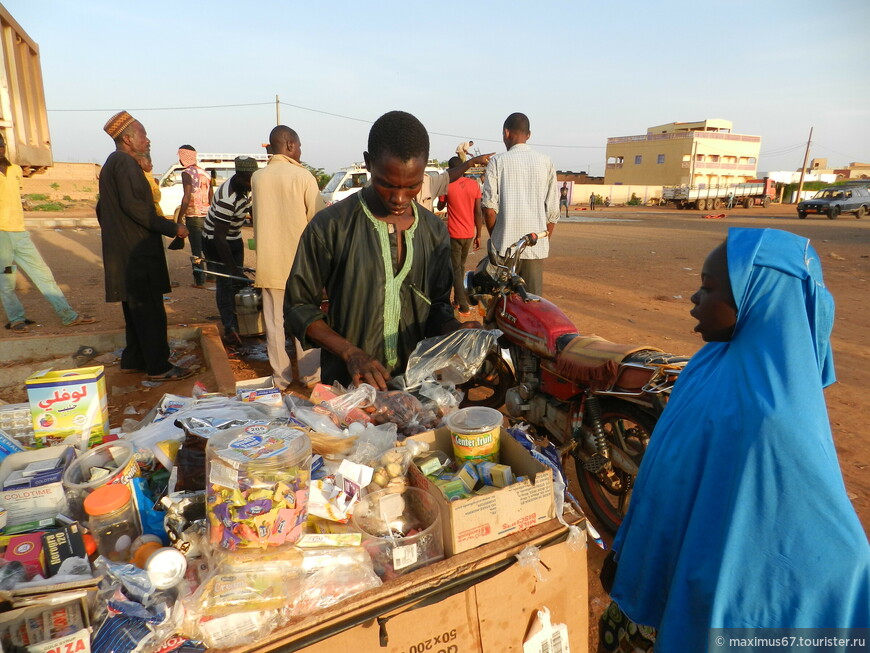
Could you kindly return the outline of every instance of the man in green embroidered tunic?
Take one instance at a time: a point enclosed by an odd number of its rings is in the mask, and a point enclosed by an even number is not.
[[[429,147],[428,135],[421,122],[407,112],[393,111],[379,118],[371,128],[364,158],[372,180],[362,191],[317,213],[302,234],[285,292],[285,328],[307,348],[321,346],[322,382],[358,383],[365,382],[383,390],[393,374],[402,373],[410,353],[421,339],[467,327],[480,327],[479,323],[460,323],[455,319],[450,299],[453,280],[448,232],[443,222],[413,200],[421,188]],[[329,299],[328,315],[321,310],[323,288]]]

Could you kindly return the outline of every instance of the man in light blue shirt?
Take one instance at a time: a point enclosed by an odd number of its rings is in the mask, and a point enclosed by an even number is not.
[[[507,248],[528,233],[546,231],[551,235],[560,216],[558,190],[554,165],[548,156],[533,151],[526,143],[530,136],[529,118],[521,113],[513,113],[505,121],[503,128],[503,139],[507,152],[493,156],[487,167],[482,197],[484,219],[492,241],[500,254],[504,254]],[[526,249],[522,255],[518,271],[525,281],[528,292],[539,295],[543,292],[543,260],[547,258],[549,250],[549,237]]]

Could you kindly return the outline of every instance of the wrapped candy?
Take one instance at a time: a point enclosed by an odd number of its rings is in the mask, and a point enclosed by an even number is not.
[[[311,443],[303,430],[292,425],[251,425],[227,430],[210,437],[207,448],[207,487],[206,510],[211,544],[229,550],[275,547],[293,543],[300,535],[307,513],[311,458]]]

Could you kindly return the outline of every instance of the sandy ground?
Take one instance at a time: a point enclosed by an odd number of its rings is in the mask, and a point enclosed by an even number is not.
[[[830,418],[847,490],[866,529],[870,521],[870,476],[867,472],[869,444],[864,429],[870,403],[866,390],[870,387],[870,327],[866,315],[870,273],[870,218],[860,221],[846,215],[833,222],[823,218],[797,220],[793,206],[774,206],[768,209],[733,210],[723,219],[704,219],[701,212],[627,207],[575,212],[557,227],[544,273],[545,295],[559,305],[574,321],[580,332],[594,333],[614,341],[654,345],[675,353],[692,354],[703,344],[693,332],[689,298],[698,287],[700,269],[707,252],[724,239],[729,226],[782,228],[810,238],[822,258],[826,281],[838,304],[833,340],[838,382],[827,390]],[[98,316],[99,323],[75,328],[78,332],[124,329],[120,305],[104,303],[99,229],[31,229],[32,236],[54,271],[55,276],[76,310]],[[168,252],[170,274],[181,285],[174,289],[166,306],[170,324],[188,324],[212,321],[217,314],[213,291],[192,289],[187,252]],[[38,322],[33,334],[65,334],[71,331],[61,326],[46,302],[26,280],[19,280],[20,295],[30,318]],[[607,600],[596,578],[604,555],[590,547],[590,644],[597,643],[597,619]],[[190,380],[173,387],[164,386],[136,399],[145,407],[166,391],[189,393]],[[233,363],[237,376],[248,378],[267,373],[263,364]],[[131,378],[111,376],[108,382],[130,386]],[[0,339],[25,337],[0,328]],[[24,401],[23,392],[16,397],[0,393],[0,400]],[[256,254],[248,251],[246,263],[256,268]],[[113,407],[113,424],[122,415],[118,405]],[[481,255],[473,254],[468,264],[471,268]],[[208,373],[199,377],[208,386]],[[130,395],[117,395],[128,403]]]

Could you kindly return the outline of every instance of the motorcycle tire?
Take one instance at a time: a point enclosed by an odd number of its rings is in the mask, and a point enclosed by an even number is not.
[[[464,393],[464,398],[460,405],[462,408],[472,406],[481,406],[498,409],[504,405],[507,390],[516,385],[514,374],[509,366],[502,356],[500,351],[492,351],[487,356],[477,373],[468,381],[458,386]]]
[[[657,418],[633,403],[611,398],[601,398],[602,424],[610,446],[619,448],[639,466],[656,423]],[[575,465],[579,484],[583,495],[599,526],[611,534],[615,534],[627,511],[630,502],[635,476],[616,468],[614,472],[622,485],[622,490],[616,490],[606,485],[599,479],[598,475],[587,470],[582,460],[575,456]]]

